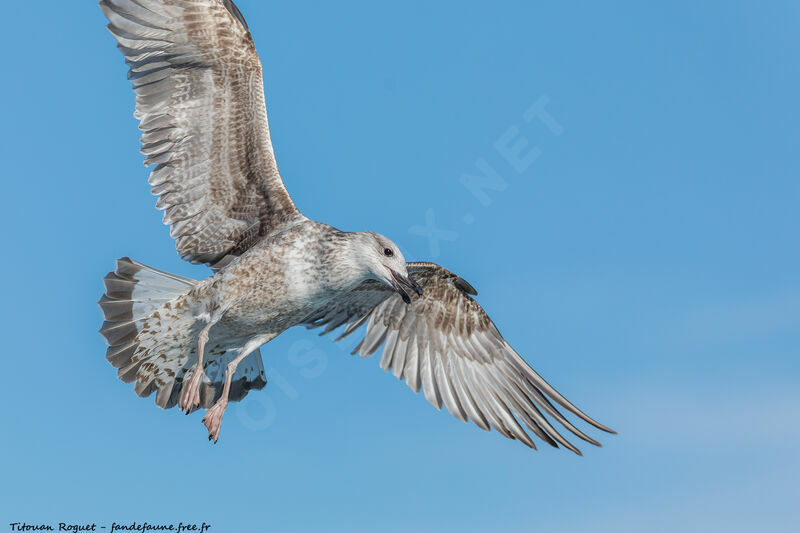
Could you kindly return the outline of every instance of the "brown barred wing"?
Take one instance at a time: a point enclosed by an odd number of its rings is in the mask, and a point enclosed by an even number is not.
[[[504,339],[492,321],[473,297],[478,294],[468,282],[434,263],[409,263],[408,272],[423,288],[423,294],[408,305],[386,285],[372,281],[366,282],[339,301],[307,319],[308,328],[325,326],[324,334],[344,324],[345,330],[338,340],[352,333],[362,324],[367,323],[365,337],[353,352],[365,357],[372,355],[383,345],[380,366],[404,381],[415,392],[422,390],[427,400],[439,409],[443,404],[451,414],[463,421],[470,420],[487,431],[493,428],[506,437],[519,440],[535,449],[535,445],[527,430],[552,446],[562,445],[580,455],[579,450],[558,432],[551,419],[578,437],[596,446],[600,444],[580,430],[562,414],[556,405],[601,430],[614,433],[578,409],[531,368]]]

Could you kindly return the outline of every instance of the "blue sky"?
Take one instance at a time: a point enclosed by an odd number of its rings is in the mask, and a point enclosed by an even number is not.
[[[2,197],[5,369],[0,521],[206,521],[218,531],[595,531],[795,531],[798,519],[800,376],[799,126],[800,6],[795,2],[546,3],[536,2],[286,2],[239,0],[261,53],[275,150],[286,185],[305,214],[347,230],[376,230],[399,242],[409,259],[434,259],[469,280],[505,336],[541,374],[591,415],[620,431],[581,457],[547,447],[536,452],[438,412],[370,360],[350,358],[346,350],[303,330],[290,331],[263,349],[270,385],[227,412],[219,445],[209,446],[198,414],[187,417],[136,397],[105,360],[97,306],[104,275],[121,255],[198,279],[209,272],[180,261],[148,191],[125,66],[94,2],[10,2],[5,8],[2,154],[5,189]],[[503,185],[476,197],[461,182],[488,165]],[[509,145],[525,141],[522,160],[508,156]],[[527,113],[537,103],[548,115]]]

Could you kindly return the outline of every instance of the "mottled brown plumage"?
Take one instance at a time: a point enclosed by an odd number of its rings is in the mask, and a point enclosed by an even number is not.
[[[262,79],[262,68],[248,28],[233,15],[233,2],[204,1],[104,0],[99,4],[109,19],[109,28],[126,58],[136,94],[136,118],[140,120],[142,151],[146,156],[145,165],[156,165],[149,180],[154,194],[159,196],[157,208],[164,210],[164,223],[169,225],[179,253],[187,262],[215,264],[242,253],[272,230],[300,216],[282,182],[274,156],[268,125]]]
[[[242,400],[249,390],[263,388],[266,383],[259,347],[292,326],[325,327],[323,334],[345,325],[341,339],[367,323],[364,338],[355,351],[365,358],[383,347],[381,364],[438,408],[444,406],[455,416],[535,447],[523,425],[547,443],[580,452],[555,429],[548,416],[582,439],[599,444],[568,421],[550,400],[599,429],[610,431],[577,409],[533,371],[505,340],[474,298],[478,293],[468,282],[434,263],[406,263],[396,244],[372,232],[349,233],[306,218],[295,208],[279,174],[269,134],[260,63],[245,20],[231,0],[101,0],[100,5],[130,67],[146,165],[156,165],[149,180],[181,256],[190,262],[210,264],[216,273],[200,282],[156,270],[123,257],[105,278],[106,292],[100,302],[105,319],[101,332],[109,343],[107,358],[140,397],[155,393],[157,406],[208,410],[203,420],[215,443],[228,402]]]
[[[564,418],[547,397],[587,422],[604,431],[612,431],[589,417],[568,401],[537,374],[505,341],[489,317],[472,297],[478,294],[469,283],[451,272],[433,263],[408,263],[408,271],[422,287],[422,295],[414,298],[413,304],[407,306],[385,285],[372,281],[365,282],[350,294],[308,318],[307,328],[326,326],[323,334],[347,323],[340,340],[368,321],[365,337],[353,352],[369,358],[383,344],[381,367],[392,372],[416,392],[422,389],[427,400],[438,409],[444,404],[450,413],[463,421],[471,420],[485,430],[493,428],[508,438],[515,438],[534,448],[534,444],[517,420],[521,421],[540,438],[552,445],[559,443],[575,452],[581,453],[556,430],[542,413],[547,413],[578,437],[595,445],[600,445]]]

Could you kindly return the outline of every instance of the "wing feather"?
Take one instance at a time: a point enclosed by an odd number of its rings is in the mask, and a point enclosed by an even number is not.
[[[451,414],[462,421],[470,420],[486,431],[493,429],[508,438],[519,440],[531,448],[537,448],[525,428],[543,441],[555,447],[560,445],[578,454],[582,453],[559,432],[547,416],[581,439],[598,446],[598,442],[579,429],[556,408],[553,402],[592,425],[604,431],[614,432],[589,417],[567,400],[535,372],[503,338],[493,323],[472,296],[478,294],[470,284],[443,268],[431,263],[410,263],[409,272],[423,288],[423,295],[408,305],[387,286],[370,280],[327,308],[311,315],[306,322],[308,327],[326,326],[323,334],[346,324],[342,339],[367,321],[365,337],[354,351],[364,357],[372,355],[383,344],[381,367],[401,379],[415,392],[422,390],[427,401],[439,409],[444,405]]]
[[[169,225],[179,253],[186,261],[216,265],[225,264],[277,228],[302,217],[294,205],[281,179],[273,151],[268,124],[260,61],[244,18],[231,0],[101,0],[100,5],[109,21],[108,28],[126,59],[136,96],[135,116],[140,122],[142,149],[146,165],[156,165],[149,180],[153,193],[160,196],[156,207],[164,211],[163,222]]]

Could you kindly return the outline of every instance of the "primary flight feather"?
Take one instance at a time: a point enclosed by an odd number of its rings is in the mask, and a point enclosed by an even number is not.
[[[259,348],[291,326],[324,327],[323,334],[345,326],[339,340],[366,324],[364,338],[353,352],[367,358],[383,346],[380,364],[438,408],[444,405],[452,415],[536,448],[528,430],[549,444],[581,453],[556,428],[551,420],[587,442],[599,444],[566,419],[559,407],[602,430],[612,432],[575,407],[535,372],[504,339],[474,297],[477,291],[462,278],[433,263],[406,263],[395,243],[373,232],[345,232],[305,217],[294,205],[279,174],[269,133],[260,62],[246,22],[232,0],[101,0],[100,5],[130,68],[146,165],[155,165],[149,180],[182,259],[207,264],[216,272],[200,282],[150,268],[129,258],[118,259],[116,269],[105,277],[106,292],[99,303],[106,318],[101,331],[109,345],[107,356],[123,381],[132,383],[139,396],[156,395],[156,403],[163,408],[177,406],[185,412],[208,409],[203,419],[210,440],[217,441],[226,406],[267,385]]]

